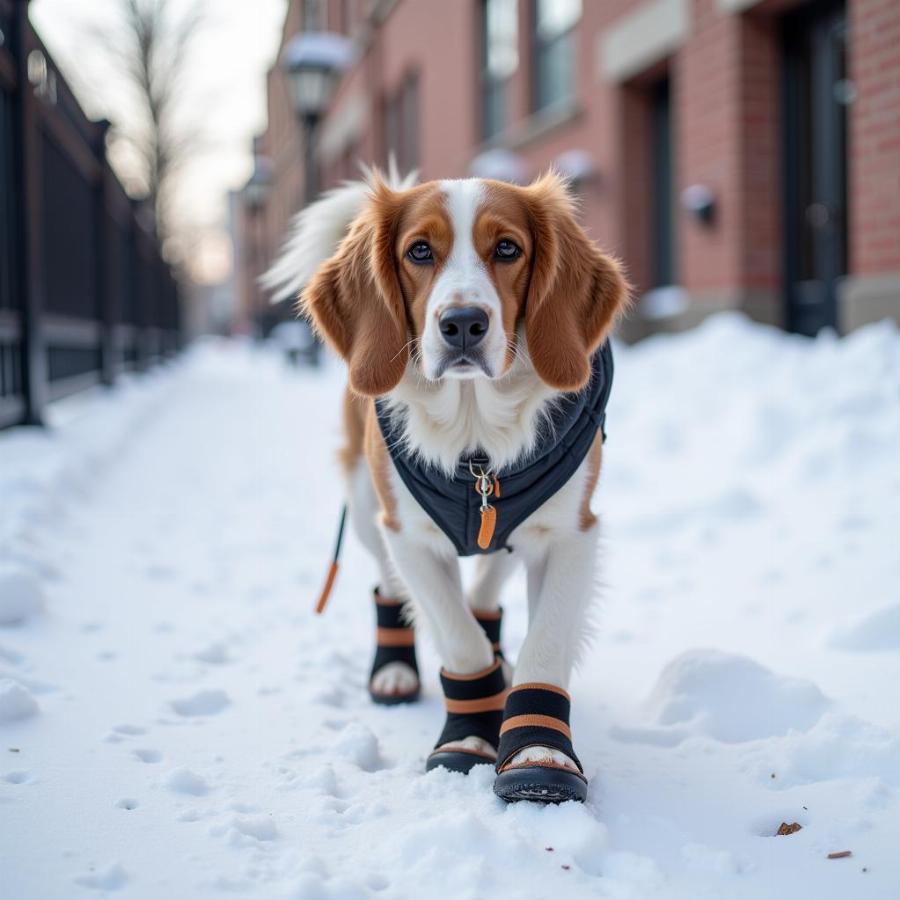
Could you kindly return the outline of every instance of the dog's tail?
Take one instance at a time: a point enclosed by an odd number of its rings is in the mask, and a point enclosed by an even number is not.
[[[417,172],[401,177],[392,158],[387,175],[381,175],[373,169],[363,168],[363,179],[347,182],[325,193],[317,200],[303,209],[293,218],[288,235],[274,264],[260,279],[260,283],[270,294],[273,302],[297,296],[323,262],[332,256],[351,224],[363,209],[369,197],[373,179],[380,176],[391,187],[400,191],[416,184]]]

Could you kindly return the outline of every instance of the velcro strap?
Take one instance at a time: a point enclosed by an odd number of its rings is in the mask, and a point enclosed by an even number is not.
[[[489,668],[470,675],[455,675],[442,669],[440,677],[445,697],[447,716],[444,727],[435,747],[472,736],[480,737],[496,748],[499,738],[499,730],[502,719],[507,690],[500,660],[496,660]]]
[[[372,676],[387,664],[394,662],[402,662],[409,666],[418,674],[418,670],[415,649],[415,629],[406,622],[403,616],[403,601],[384,598],[376,587],[374,594],[377,626],[376,635],[376,652],[371,672]]]
[[[473,610],[473,614],[490,642],[495,653],[502,657],[501,642],[501,634],[503,611],[501,607],[494,611],[490,612],[486,611]]]
[[[571,758],[582,773],[583,769],[574,751],[569,723],[570,701],[568,693],[562,689],[553,685],[540,683],[527,683],[511,688],[507,698],[500,733],[500,745],[498,749],[497,766],[498,772],[521,750],[534,746],[542,746],[558,750]]]

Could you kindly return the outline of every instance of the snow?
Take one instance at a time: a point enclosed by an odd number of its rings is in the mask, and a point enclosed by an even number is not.
[[[43,605],[43,592],[39,581],[35,574],[12,564],[0,562],[0,626],[6,626],[20,624],[39,613]]]
[[[37,714],[39,710],[37,703],[26,687],[11,679],[5,678],[0,681],[0,724],[8,723],[29,718]]]
[[[335,465],[342,370],[333,361],[317,372],[292,369],[270,352],[242,344],[203,344],[166,369],[56,408],[49,431],[22,429],[0,435],[0,798],[7,827],[0,829],[1,896],[24,900],[55,897],[212,898],[235,894],[266,900],[393,897],[825,898],[900,896],[900,703],[900,552],[900,333],[890,323],[810,341],[722,315],[683,336],[660,336],[619,351],[602,481],[596,502],[604,521],[603,591],[595,612],[596,638],[573,682],[573,733],[592,785],[587,805],[505,807],[491,792],[492,771],[423,774],[424,759],[443,721],[435,655],[426,640],[419,645],[425,696],[416,707],[375,708],[364,691],[372,639],[372,564],[351,536],[328,612],[311,613],[333,541],[342,488]],[[505,648],[513,658],[525,631],[524,577],[506,592]],[[803,826],[794,835],[774,836],[782,821]]]

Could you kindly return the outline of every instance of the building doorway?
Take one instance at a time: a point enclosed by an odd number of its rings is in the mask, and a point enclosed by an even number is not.
[[[847,79],[846,64],[847,23],[844,3],[825,0],[808,5],[784,18],[784,92],[785,278],[786,326],[792,331],[812,336],[824,327],[838,327],[837,284],[847,269],[847,202],[846,193],[847,149],[846,108],[852,97],[852,87]]]
[[[662,287],[675,284],[677,279],[675,245],[674,165],[670,82],[667,76],[651,88],[652,144],[653,148],[652,181],[653,286]]]

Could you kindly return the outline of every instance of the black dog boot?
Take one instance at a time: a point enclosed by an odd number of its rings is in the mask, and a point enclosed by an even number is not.
[[[494,783],[494,793],[507,802],[526,800],[548,803],[557,803],[571,800],[584,801],[587,793],[587,781],[573,747],[569,725],[570,699],[566,691],[550,684],[527,683],[511,688],[506,701],[496,764],[497,776]],[[511,761],[521,750],[538,746],[559,750],[574,762],[578,771],[552,761],[528,762],[511,765]]]
[[[391,705],[412,702],[418,699],[420,692],[415,646],[415,631],[402,617],[403,601],[383,597],[376,587],[374,594],[377,621],[376,652],[369,680],[369,693],[374,702],[384,705]],[[410,667],[416,676],[415,688],[403,693],[384,693],[374,689],[373,680],[378,672],[390,663],[402,663]]]
[[[447,712],[444,728],[426,763],[426,771],[441,767],[466,774],[476,764],[493,764],[497,761],[493,748],[497,747],[507,689],[500,658],[489,667],[472,675],[455,675],[441,669],[441,679]],[[463,746],[462,741],[470,736],[480,738],[489,745],[489,749],[476,749]]]

